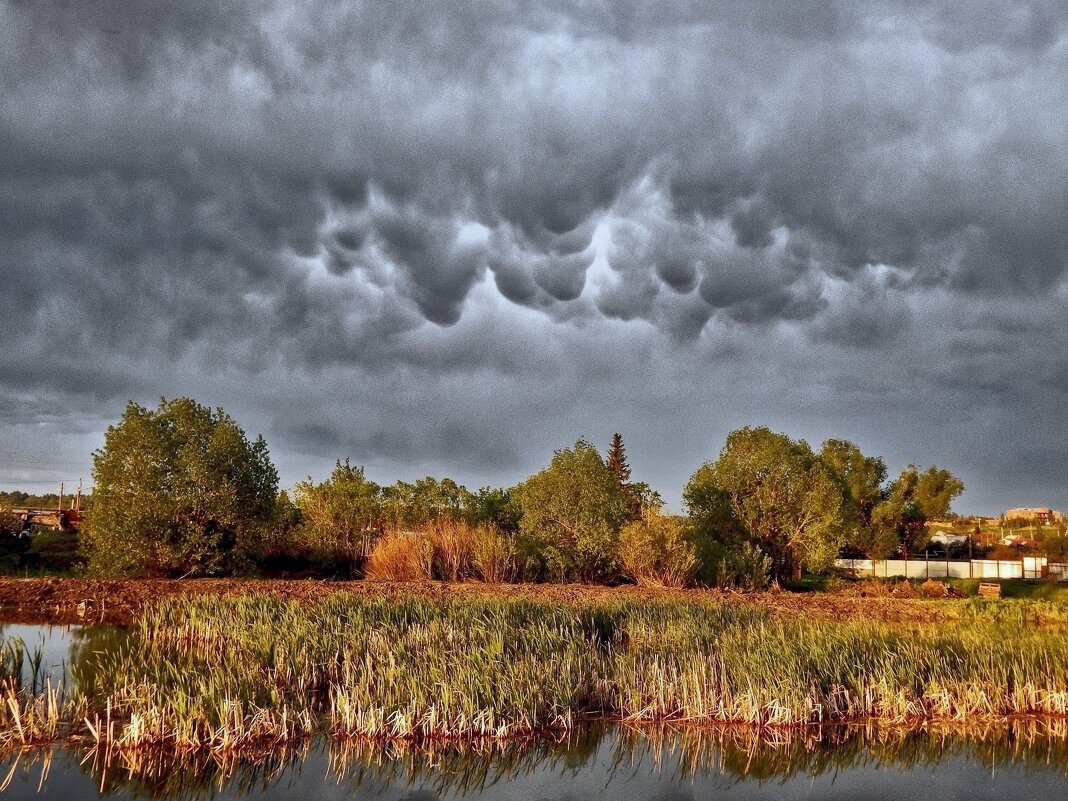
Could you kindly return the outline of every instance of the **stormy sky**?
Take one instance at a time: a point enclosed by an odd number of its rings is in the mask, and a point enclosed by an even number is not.
[[[90,476],[89,454],[129,399],[148,404],[182,394],[226,408],[250,434],[265,434],[285,486],[349,456],[378,481],[448,474],[471,486],[509,484],[546,464],[553,450],[584,436],[603,448],[614,430],[623,433],[635,474],[660,490],[675,509],[686,478],[740,425],[766,425],[812,442],[842,436],[885,458],[894,473],[909,462],[949,467],[967,483],[957,511],[997,514],[1010,504],[1068,506],[1068,312],[1068,7],[1058,2],[953,1],[508,3],[60,2],[0,2],[0,488],[40,489]]]

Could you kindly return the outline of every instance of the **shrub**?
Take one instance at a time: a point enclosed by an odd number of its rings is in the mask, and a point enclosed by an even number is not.
[[[719,567],[717,584],[721,587],[735,587],[748,590],[762,589],[768,585],[773,560],[754,543],[745,543],[727,551]]]
[[[698,567],[697,548],[686,532],[679,518],[653,512],[621,529],[619,540],[619,558],[625,574],[641,585],[680,587],[693,583]]]
[[[38,533],[30,539],[30,546],[26,554],[27,561],[42,570],[56,572],[69,572],[84,565],[86,559],[80,554],[79,539],[76,533],[49,530]]]
[[[9,510],[0,509],[0,536],[9,537],[18,537],[22,532],[22,523],[18,516]]]
[[[373,580],[386,580],[403,581],[432,579],[433,573],[434,549],[428,536],[421,532],[400,532],[394,531],[383,536],[374,547],[366,561],[366,578]]]

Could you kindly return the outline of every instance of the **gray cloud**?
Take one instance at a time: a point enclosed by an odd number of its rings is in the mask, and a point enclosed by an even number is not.
[[[705,5],[630,2],[604,6],[573,3],[317,4],[299,14],[284,3],[0,3],[0,319],[0,432],[16,445],[102,428],[129,396],[148,403],[162,393],[213,396],[280,444],[284,476],[346,454],[395,472],[463,469],[472,481],[516,477],[570,437],[623,431],[669,498],[733,423],[761,422],[818,436],[853,435],[895,459],[946,462],[976,488],[966,499],[989,510],[1015,499],[1068,503],[1057,473],[1067,369],[1063,310],[1068,294],[1068,86],[1068,13],[1057,3],[786,3],[758,6],[738,0]],[[1007,479],[998,471],[1021,442],[1034,454]]]

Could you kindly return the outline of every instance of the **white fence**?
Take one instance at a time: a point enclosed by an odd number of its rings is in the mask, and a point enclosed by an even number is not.
[[[1037,579],[1052,575],[1059,581],[1068,581],[1068,564],[1048,563],[1046,557],[1025,557],[1020,560],[976,560],[966,561],[939,559],[898,559],[882,560],[860,559],[836,559],[836,566],[854,572],[857,576],[919,578],[935,578],[950,577],[954,578]]]

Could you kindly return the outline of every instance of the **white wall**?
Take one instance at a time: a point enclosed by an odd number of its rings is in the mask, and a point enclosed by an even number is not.
[[[970,564],[966,561],[947,561],[943,559],[919,560],[915,559],[905,560],[896,559],[875,561],[868,559],[838,559],[835,566],[853,571],[860,577],[871,577],[940,578],[944,577],[963,578],[990,578],[1017,579],[1022,578],[1024,574],[1022,561],[973,560]],[[1038,569],[1045,564],[1045,558],[1035,558],[1034,570]],[[1068,577],[1068,564],[1062,573]],[[1029,565],[1029,572],[1033,568]]]

